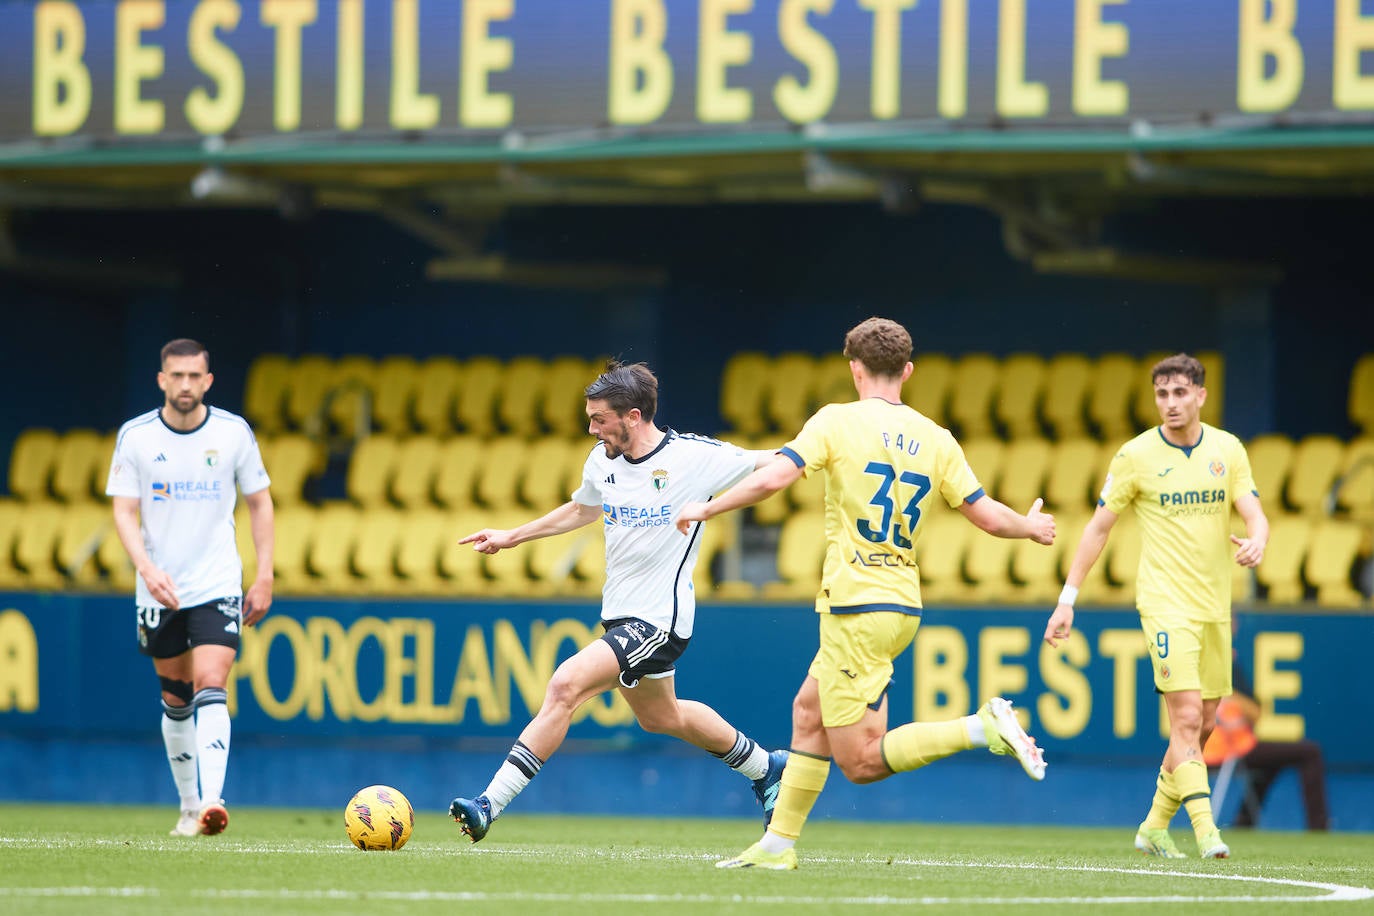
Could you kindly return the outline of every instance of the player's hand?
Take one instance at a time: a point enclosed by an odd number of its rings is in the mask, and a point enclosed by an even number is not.
[[[253,626],[266,615],[272,603],[273,578],[267,577],[256,579],[244,596],[243,609],[243,618],[245,626]]]
[[[1067,641],[1071,634],[1074,615],[1074,608],[1070,605],[1061,603],[1056,607],[1047,624],[1044,635],[1044,641],[1052,647],[1057,647],[1062,641]]]
[[[473,544],[474,550],[491,555],[498,553],[501,549],[513,546],[509,530],[497,529],[483,529],[460,539],[459,544]]]
[[[1042,498],[1036,498],[1025,517],[1033,524],[1030,538],[1041,545],[1052,545],[1056,534],[1055,520],[1051,514],[1041,511],[1044,502]]]
[[[689,502],[684,506],[675,523],[678,530],[685,535],[690,533],[690,528],[693,523],[706,520],[706,502]]]
[[[169,575],[158,567],[151,565],[144,570],[139,571],[149,591],[152,598],[164,607],[173,610],[179,610],[179,603],[175,586]]]
[[[1252,568],[1256,566],[1262,561],[1266,543],[1248,538],[1239,538],[1232,534],[1229,539],[1238,549],[1235,555],[1236,562],[1240,565]]]

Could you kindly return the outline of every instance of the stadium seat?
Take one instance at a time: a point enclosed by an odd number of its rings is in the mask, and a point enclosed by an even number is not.
[[[385,434],[368,435],[357,443],[349,460],[345,480],[345,488],[348,497],[361,507],[380,507],[389,504],[391,483],[396,471],[400,448],[396,438]]]
[[[584,440],[571,440],[562,436],[548,435],[529,443],[518,485],[519,500],[539,512],[546,512],[566,502],[580,481],[569,480],[573,470],[573,461],[569,453],[574,451],[578,458],[585,459]],[[580,459],[577,467],[579,472],[582,464]]]
[[[456,541],[464,534],[449,529],[448,524],[450,516],[442,511],[434,508],[411,508],[405,513],[404,522],[396,548],[395,559],[399,590],[405,593],[430,596],[446,593],[449,589],[439,571],[439,555],[447,541]]]
[[[1086,606],[1101,606],[1127,602],[1133,598],[1111,583],[1107,574],[1113,545],[1110,538],[1103,554],[1093,566],[1079,588],[1079,604]],[[1058,573],[1061,583],[1066,581],[1078,545],[1081,540],[1084,529],[1092,514],[1088,512],[1078,513],[1066,512],[1056,518],[1057,533],[1056,544],[1063,542],[1059,555],[1059,568]]]
[[[531,438],[539,434],[542,426],[540,415],[542,403],[546,395],[547,365],[544,360],[533,356],[519,356],[511,359],[504,365],[502,381],[496,396],[496,413],[499,424],[508,434]]]
[[[821,357],[817,361],[812,380],[812,412],[822,406],[833,403],[847,403],[856,400],[857,395],[848,359],[841,353],[832,353]],[[795,430],[787,434],[792,436]]]
[[[764,583],[760,591],[761,598],[772,600],[802,600],[814,597],[818,591],[826,547],[824,512],[818,511],[794,513],[784,521],[780,531],[776,558],[778,580]]]
[[[97,493],[103,493],[107,475],[110,469],[110,455],[103,454],[104,438],[93,429],[72,429],[61,436],[55,453],[49,484],[50,492],[64,503],[80,503],[94,498]]]
[[[1042,436],[1039,410],[1039,403],[1044,390],[1047,369],[1045,360],[1036,353],[1014,353],[1003,360],[994,403],[994,417],[1010,439]]]
[[[479,356],[467,360],[463,367],[462,378],[456,392],[454,412],[460,427],[466,434],[489,437],[497,433],[496,405],[505,376],[504,368],[501,362],[493,357]]]
[[[1132,407],[1136,393],[1141,385],[1148,385],[1149,381],[1142,376],[1136,359],[1125,353],[1107,353],[1098,358],[1092,371],[1087,400],[1087,414],[1099,439],[1124,441],[1136,434],[1136,427],[1132,415]]]
[[[1059,556],[1062,551],[1061,540],[1065,533],[1060,527],[1055,545],[1041,545],[1027,539],[1018,539],[1012,542],[1011,559],[1011,572],[1014,601],[1050,606],[1055,603],[1063,583],[1058,573]]]
[[[959,437],[964,440],[991,436],[996,433],[992,412],[994,396],[998,388],[1001,370],[998,360],[989,353],[968,353],[955,360],[948,407],[950,421]]]
[[[475,482],[486,457],[481,440],[470,435],[459,435],[446,440],[440,445],[433,485],[434,499],[441,505],[450,509],[463,509],[473,505],[475,498]]]
[[[978,437],[964,440],[962,446],[967,463],[974,473],[979,483],[987,493],[994,495],[999,494],[998,485],[1002,472],[1006,445],[1001,440],[991,437]]]
[[[1246,449],[1258,493],[1268,511],[1279,511],[1283,509],[1285,487],[1294,452],[1294,441],[1285,435],[1276,433],[1257,435],[1246,444]]]
[[[1126,595],[1135,595],[1142,542],[1142,536],[1136,511],[1128,511],[1120,516],[1113,526],[1105,556],[1098,561],[1105,563],[1107,579]]]
[[[243,399],[243,411],[245,417],[259,434],[273,435],[285,430],[285,394],[289,384],[291,360],[283,354],[272,353],[258,356],[250,365],[247,374]]]
[[[521,437],[514,435],[504,435],[492,439],[484,444],[475,482],[475,492],[479,504],[495,510],[503,510],[520,505],[519,492],[520,483],[525,476],[531,450],[529,444]]]
[[[702,527],[702,539],[694,575],[694,586],[698,596],[717,596],[722,589],[728,589],[734,597],[752,597],[754,590],[751,584],[741,581],[737,550],[740,538],[741,516],[736,512],[712,520]]]
[[[335,369],[333,361],[327,356],[319,354],[307,354],[294,361],[289,368],[285,401],[285,415],[290,428],[314,437],[322,436],[325,431],[324,404],[334,380]]]
[[[116,537],[110,508],[101,503],[89,501],[64,507],[56,543],[56,567],[67,579],[70,586],[87,589],[96,586],[101,578],[101,571],[96,558],[102,541],[107,537]]]
[[[530,593],[534,588],[529,566],[531,551],[527,549],[528,545],[523,545],[513,550],[503,550],[494,555],[480,554],[480,561],[488,580],[488,590],[491,595],[502,597],[519,597]],[[481,518],[477,528],[510,529],[529,521],[531,517],[530,511],[508,505],[501,507],[488,509]],[[470,551],[472,545],[464,545]]]
[[[1327,513],[1332,490],[1341,469],[1346,445],[1334,435],[1314,434],[1300,439],[1295,448],[1292,465],[1285,489],[1286,502],[1294,511],[1311,514]]]
[[[443,445],[439,439],[430,435],[422,434],[408,437],[399,442],[396,449],[394,469],[390,483],[390,495],[393,500],[409,510],[433,505],[433,489]]]
[[[271,491],[275,503],[285,506],[300,503],[305,499],[308,483],[324,471],[326,458],[324,450],[318,443],[301,433],[284,433],[269,440],[259,440],[259,447],[263,453],[264,465],[271,481]]]
[[[1374,352],[1368,352],[1358,358],[1352,370],[1348,398],[1348,418],[1360,431],[1363,436],[1374,436]]]
[[[439,543],[438,558],[439,573],[443,576],[447,589],[453,594],[464,596],[480,596],[488,593],[488,580],[483,569],[482,556],[469,544],[460,544],[459,539],[485,527],[491,527],[480,512],[468,509],[446,513],[446,528],[450,534]]]
[[[528,550],[528,564],[531,594],[555,597],[593,597],[600,592],[601,582],[589,582],[576,576],[575,571],[580,554],[588,550],[603,551],[604,545],[601,539],[590,535],[586,529],[580,529],[565,535],[538,539],[521,546],[520,550]]]
[[[1341,468],[1336,503],[1338,510],[1349,515],[1353,519],[1365,522],[1374,521],[1374,435],[1352,440],[1347,444]]]
[[[964,574],[967,581],[965,596],[967,600],[983,603],[1004,602],[1015,595],[1015,589],[1011,579],[1011,561],[1014,542],[1009,539],[991,536],[977,531],[967,542],[963,565]]]
[[[456,422],[455,408],[457,393],[464,378],[464,367],[456,359],[446,356],[437,356],[420,363],[415,381],[415,395],[412,404],[413,419],[422,431],[435,437],[447,437],[454,433]]]
[[[0,498],[0,591],[19,590],[24,586],[24,577],[22,569],[15,565],[14,548],[22,522],[24,503],[12,498]]]
[[[388,506],[371,505],[364,508],[360,514],[352,557],[351,568],[361,581],[357,587],[366,594],[398,595],[403,589],[398,573],[396,559],[404,528],[409,524],[407,513]]]
[[[820,510],[824,508],[827,476],[826,471],[819,471],[802,477],[787,488],[787,495],[794,511]]]
[[[363,513],[355,506],[343,500],[330,500],[322,503],[318,510],[308,554],[309,571],[317,577],[320,590],[329,594],[355,594],[361,582],[353,572],[352,561]]]
[[[769,384],[771,361],[767,354],[751,351],[742,351],[734,354],[727,360],[722,372],[720,391],[720,414],[733,433],[751,436],[764,432],[765,427],[765,416],[763,408],[764,396]]]
[[[25,504],[14,548],[14,555],[17,565],[23,571],[26,588],[41,591],[59,590],[65,585],[65,579],[56,562],[56,546],[63,519],[64,506],[46,499]]]
[[[408,435],[412,430],[411,410],[416,394],[416,387],[419,374],[419,364],[413,357],[406,355],[390,355],[378,361],[372,391],[371,421],[374,429],[399,436]]]
[[[1094,506],[1103,481],[1099,474],[1099,462],[1102,449],[1099,443],[1087,437],[1077,437],[1059,441],[1053,448],[1045,484],[1045,499],[1052,512],[1072,511],[1079,512]]]
[[[59,435],[52,429],[35,427],[23,430],[16,439],[12,449],[9,467],[9,494],[24,500],[43,500],[49,497],[49,484],[60,441]]]
[[[1014,440],[1005,446],[1000,478],[995,491],[990,491],[1001,501],[1022,513],[1027,512],[1036,498],[1045,498],[1046,484],[1055,450],[1049,441],[1038,437],[1027,437]]]
[[[950,426],[948,408],[949,394],[954,372],[952,359],[942,353],[925,353],[914,356],[913,361],[914,367],[912,376],[903,387],[903,399],[906,404],[943,427]]]
[[[1204,422],[1220,427],[1224,424],[1225,390],[1225,367],[1222,353],[1211,351],[1202,351],[1194,354],[1204,366],[1205,374],[1205,386],[1208,392],[1207,399],[1201,410],[1200,418]]]
[[[1051,358],[1047,364],[1041,408],[1041,413],[1054,440],[1063,441],[1086,436],[1088,432],[1086,421],[1086,407],[1093,366],[1087,355],[1079,353],[1060,353]]]
[[[325,411],[329,429],[335,434],[350,439],[366,436],[373,428],[374,398],[378,368],[374,358],[363,355],[347,355],[339,358],[335,364],[326,398]]]
[[[566,355],[551,359],[546,371],[545,393],[539,407],[542,424],[552,435],[570,438],[586,433],[587,423],[584,391],[600,373],[605,360],[594,363],[578,356]]]
[[[1318,523],[1315,527],[1303,567],[1305,581],[1316,589],[1316,600],[1319,605],[1335,607],[1359,607],[1365,603],[1365,596],[1354,586],[1353,573],[1365,545],[1366,529],[1358,523],[1347,520],[1327,519]]]
[[[593,524],[579,530],[579,535],[587,541],[578,556],[575,572],[593,588],[595,594],[600,594],[604,583],[606,571],[604,526],[600,524]]]
[[[241,498],[236,505],[234,514],[236,547],[243,567],[243,586],[245,591],[256,577],[257,567],[257,556],[251,533],[251,522],[246,503]]]
[[[316,529],[317,508],[307,504],[295,504],[282,507],[275,512],[273,564],[275,581],[274,591],[288,595],[309,595],[320,591],[320,584],[310,570],[309,557]]]
[[[1266,599],[1269,604],[1296,604],[1304,599],[1304,584],[1302,578],[1302,569],[1313,533],[1313,522],[1307,517],[1293,513],[1269,514],[1271,526],[1264,559],[1256,569],[1256,582],[1266,590]]]
[[[789,438],[795,435],[810,414],[812,402],[813,378],[816,372],[817,360],[810,354],[799,352],[787,352],[775,357],[769,376],[769,383],[765,391],[764,408],[771,428]]]
[[[108,515],[111,528],[108,536],[102,539],[97,548],[96,560],[109,589],[125,593],[131,596],[136,586],[137,576],[132,564],[114,528],[112,510],[109,506],[105,506],[105,511]]]
[[[966,584],[963,578],[962,565],[966,545],[970,537],[979,533],[959,512],[947,508],[941,502],[923,514],[915,556],[920,576],[923,603],[928,606],[933,602],[953,602],[967,600]]]

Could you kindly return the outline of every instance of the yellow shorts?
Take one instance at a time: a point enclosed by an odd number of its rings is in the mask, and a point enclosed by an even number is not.
[[[820,614],[820,647],[807,673],[818,681],[822,724],[828,728],[855,724],[862,719],[867,709],[881,700],[891,681],[893,662],[912,642],[920,625],[920,617],[899,612],[871,611],[855,614]]]
[[[1199,690],[1203,699],[1215,699],[1232,694],[1231,626],[1229,622],[1204,622],[1142,615],[1141,620],[1153,668],[1155,687],[1162,693]]]

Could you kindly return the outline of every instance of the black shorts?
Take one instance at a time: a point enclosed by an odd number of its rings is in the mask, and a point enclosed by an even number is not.
[[[198,606],[176,610],[154,607],[137,607],[137,637],[141,653],[155,658],[174,658],[199,645],[220,645],[239,650],[242,621],[242,600],[239,596],[214,600]]]
[[[679,637],[636,618],[622,618],[601,623],[606,633],[600,638],[611,647],[620,663],[620,683],[627,688],[634,688],[642,678],[667,676],[674,672],[676,660],[683,654],[690,640]]]

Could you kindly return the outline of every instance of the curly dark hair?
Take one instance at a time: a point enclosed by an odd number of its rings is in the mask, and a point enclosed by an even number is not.
[[[900,324],[892,320],[878,317],[871,317],[850,330],[845,337],[844,355],[851,360],[859,360],[875,375],[899,376],[911,358],[912,342],[908,331]]]

